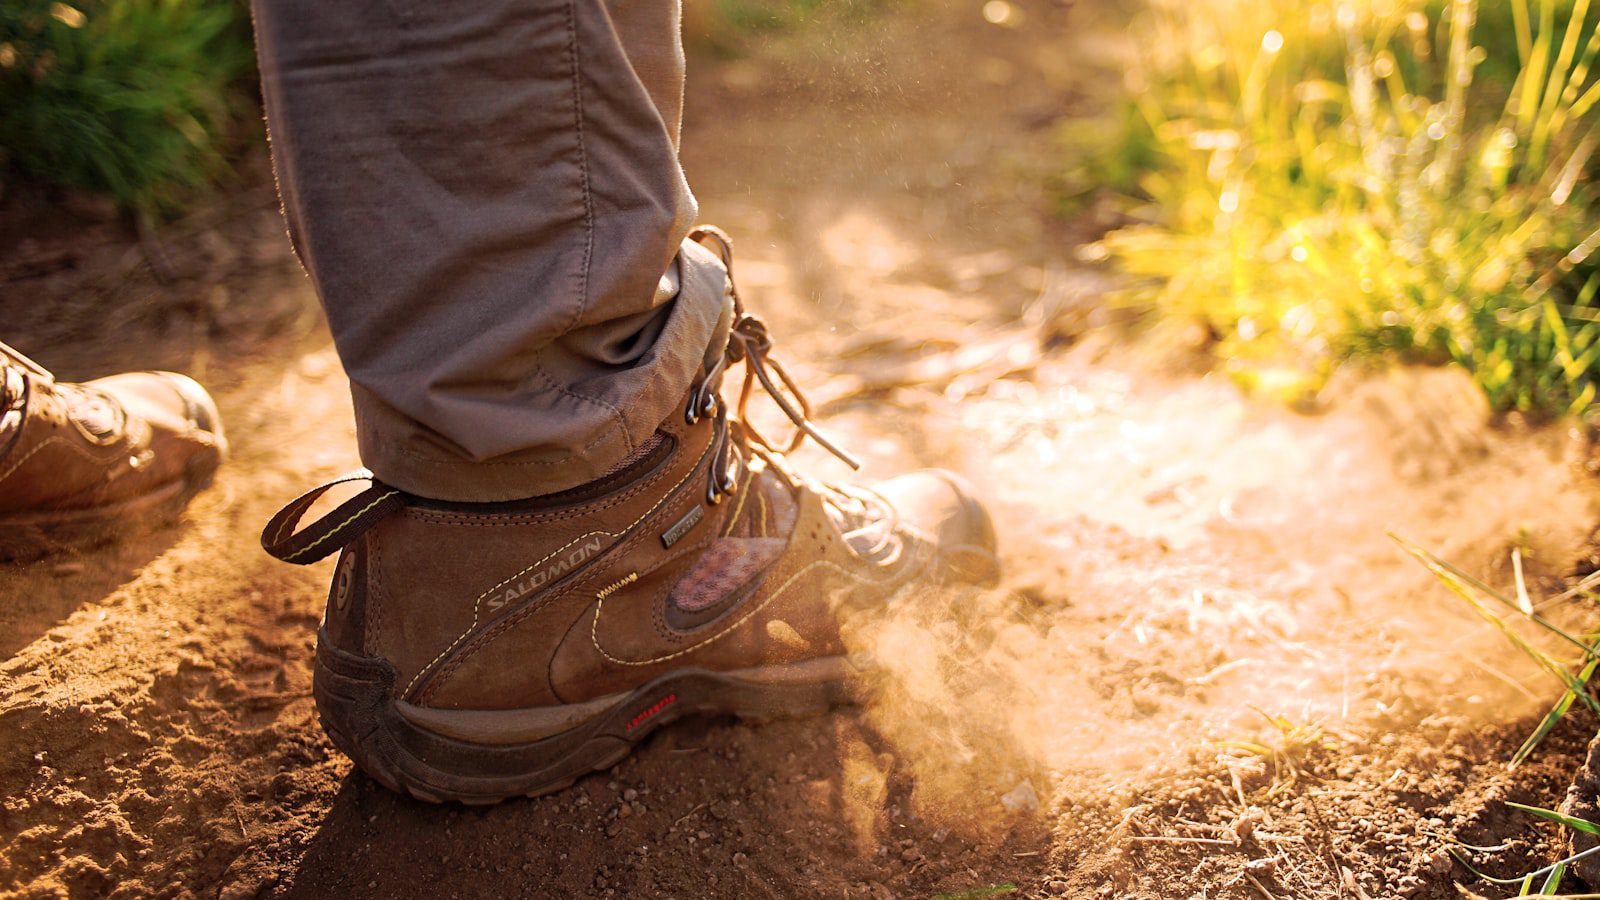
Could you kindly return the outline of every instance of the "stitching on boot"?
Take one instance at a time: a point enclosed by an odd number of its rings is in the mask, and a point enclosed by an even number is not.
[[[428,673],[442,660],[459,646],[476,628],[480,619],[483,602],[490,595],[585,539],[597,536],[616,537],[626,534],[653,514],[700,470],[702,464],[716,442],[706,444],[701,454],[676,485],[662,494],[652,506],[632,523],[617,533],[598,531],[585,534],[478,595],[473,604],[473,619],[466,629],[441,652],[414,675],[400,696],[408,696],[424,675]]]
[[[630,572],[630,574],[611,585],[597,592],[597,596],[602,600],[621,588],[638,580],[639,576],[637,572]]]
[[[656,591],[648,601],[651,612],[651,621],[657,635],[670,640],[675,638],[680,643],[683,639],[682,635],[675,636],[668,627],[665,618],[665,607],[669,600],[674,585],[669,582]]]
[[[737,491],[738,501],[727,517],[722,536],[727,536],[735,528],[740,514],[749,496],[749,489],[755,477],[755,473],[745,466],[745,479]]]
[[[304,555],[338,534],[343,529],[358,518],[378,505],[399,493],[398,491],[389,491],[362,508],[340,523],[325,535],[298,551],[283,558],[285,562],[291,562]]]
[[[40,451],[54,443],[60,443],[65,445],[82,455],[95,462],[109,462],[111,458],[121,455],[120,447],[114,452],[103,456],[92,452],[58,435],[54,435],[35,446],[4,471],[0,476],[1,482],[20,468],[27,460]]]
[[[560,592],[547,596],[538,602],[526,604],[493,624],[464,644],[454,656],[438,666],[432,676],[433,680],[418,697],[418,702],[424,702],[475,654],[515,627],[549,603],[561,598],[590,591],[597,575],[589,576],[590,587],[583,587],[581,581],[575,582]],[[630,538],[625,538],[605,552],[618,558],[624,557],[649,535],[648,530],[639,530]],[[690,469],[688,474],[666,493],[668,498],[675,494],[699,472],[712,447],[708,446]],[[657,561],[647,573],[672,564],[685,554],[680,553]],[[581,625],[581,614],[573,623],[573,630]],[[664,472],[652,476],[652,481],[663,477]]]

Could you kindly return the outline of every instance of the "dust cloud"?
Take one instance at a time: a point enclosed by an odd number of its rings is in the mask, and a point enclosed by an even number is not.
[[[1283,768],[1320,745],[1359,745],[1422,723],[1512,721],[1552,701],[1560,690],[1385,535],[1399,532],[1495,583],[1507,584],[1511,549],[1526,557],[1533,584],[1561,573],[1587,538],[1595,499],[1582,482],[1571,436],[1481,429],[1486,412],[1461,373],[1406,371],[1338,386],[1330,412],[1311,418],[1255,404],[1223,384],[1203,381],[1136,395],[1075,379],[1072,369],[1037,372],[1025,404],[992,395],[960,406],[968,437],[982,434],[986,452],[944,457],[994,489],[1007,580],[996,590],[950,587],[897,597],[887,613],[852,622],[847,642],[879,667],[865,717],[913,777],[916,813],[972,829],[999,825],[1071,797],[1119,795],[1196,762]]]

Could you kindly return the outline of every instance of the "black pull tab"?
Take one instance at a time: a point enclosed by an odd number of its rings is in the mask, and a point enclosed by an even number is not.
[[[263,529],[261,540],[264,551],[283,561],[303,565],[318,561],[348,544],[378,522],[405,505],[403,493],[374,479],[371,471],[360,469],[311,490],[292,501],[271,518]],[[372,485],[301,531],[294,530],[306,512],[326,492],[337,485],[358,480],[370,480]]]

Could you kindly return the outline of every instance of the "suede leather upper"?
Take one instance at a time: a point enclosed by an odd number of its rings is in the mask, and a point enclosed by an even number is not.
[[[329,605],[329,635],[350,651],[385,659],[396,669],[395,695],[414,704],[454,709],[508,709],[584,701],[625,690],[676,668],[737,669],[843,654],[838,625],[841,610],[875,603],[929,570],[936,549],[933,541],[909,525],[896,527],[897,551],[872,563],[854,553],[825,509],[825,493],[790,481],[759,459],[740,470],[735,494],[713,502],[706,489],[716,424],[703,418],[694,424],[676,420],[665,425],[666,447],[620,475],[608,491],[567,502],[552,497],[520,509],[503,504],[482,509],[416,502],[377,523],[346,548],[334,588],[359,598]],[[671,590],[718,536],[736,527],[754,537],[782,537],[787,546],[774,564],[734,587],[718,615],[690,628],[675,628],[668,619]],[[765,514],[782,491],[794,499],[794,522],[782,535]]]

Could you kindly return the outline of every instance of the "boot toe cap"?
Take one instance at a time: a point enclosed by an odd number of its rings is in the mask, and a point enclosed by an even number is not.
[[[981,585],[992,585],[998,581],[1000,570],[997,554],[997,540],[992,518],[968,481],[955,473],[939,469],[928,469],[908,473],[875,485],[874,489],[894,506],[901,520],[928,535],[936,542],[939,569],[944,576]]]
[[[177,373],[164,371],[154,373],[167,381],[182,401],[186,418],[191,422],[194,430],[211,436],[218,448],[225,451],[227,445],[220,414],[214,400],[208,391],[191,377]]]

